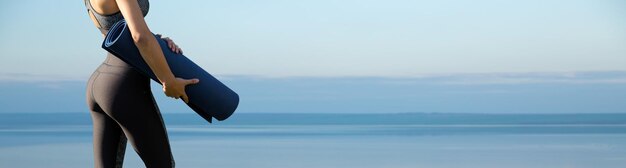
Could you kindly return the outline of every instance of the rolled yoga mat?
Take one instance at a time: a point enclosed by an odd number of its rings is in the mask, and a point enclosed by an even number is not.
[[[159,43],[169,66],[174,76],[186,79],[199,78],[199,83],[186,86],[186,90],[189,100],[188,106],[210,123],[212,122],[211,117],[215,118],[220,121],[224,120],[233,114],[237,107],[239,102],[239,95],[226,86],[189,59],[183,55],[172,52],[165,41],[155,35],[156,38]],[[102,45],[103,48],[127,63],[134,67],[139,71],[159,83],[160,83],[156,76],[149,67],[142,57],[132,38],[130,31],[124,19],[116,23],[110,28]]]

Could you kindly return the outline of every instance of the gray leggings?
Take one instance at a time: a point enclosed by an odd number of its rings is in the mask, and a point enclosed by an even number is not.
[[[93,124],[93,146],[95,167],[100,168],[112,168],[122,167],[127,139],[130,140],[133,147],[148,168],[174,167],[174,162],[171,151],[167,133],[160,113],[150,89],[150,79],[136,71],[123,61],[109,53],[106,59],[91,76],[87,84],[86,100],[91,113]]]

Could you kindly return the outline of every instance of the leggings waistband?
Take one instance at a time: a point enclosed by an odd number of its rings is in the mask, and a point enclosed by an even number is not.
[[[125,74],[129,75],[136,76],[139,78],[147,78],[147,77],[137,71],[131,66],[115,56],[109,53],[108,53],[106,58],[104,62],[97,68],[97,72],[113,74]]]
[[[120,66],[131,67],[131,66],[119,58],[112,54],[107,52],[107,55],[105,60],[104,63],[115,66]]]

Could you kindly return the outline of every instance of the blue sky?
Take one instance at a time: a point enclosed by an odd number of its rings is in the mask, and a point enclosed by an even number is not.
[[[473,1],[425,1],[403,0],[376,1],[372,0],[309,0],[291,1],[279,0],[257,1],[248,0],[234,1],[199,1],[153,1],[147,19],[152,30],[172,37],[185,51],[186,55],[213,73],[219,75],[288,76],[360,76],[405,77],[433,74],[513,72],[558,72],[626,70],[626,3],[618,0],[546,0],[512,1],[481,0]],[[99,48],[102,38],[89,19],[81,1],[54,1],[36,0],[32,1],[1,1],[0,19],[5,23],[0,26],[0,48],[3,52],[0,64],[0,72],[6,74],[28,74],[54,76],[77,79],[86,78],[104,58],[104,50]]]
[[[626,38],[626,2],[619,0],[541,0],[515,1],[479,0],[475,1],[353,0],[301,0],[295,1],[277,0],[255,1],[250,0],[228,1],[223,0],[201,1],[153,1],[147,19],[149,25],[154,32],[170,36],[183,48],[187,56],[242,94],[241,112],[450,112],[495,113],[626,113]],[[87,15],[82,1],[57,1],[36,0],[32,1],[0,1],[0,51],[0,112],[74,112],[87,110],[84,104],[84,83],[96,67],[104,60],[105,52],[100,46],[102,37]],[[164,113],[190,110],[181,103],[164,97],[156,88],[155,94]]]

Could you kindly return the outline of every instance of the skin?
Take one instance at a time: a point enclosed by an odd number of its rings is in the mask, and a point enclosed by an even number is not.
[[[145,21],[137,0],[90,0],[95,12],[106,15],[115,13],[119,11],[125,18],[135,44],[139,50],[142,57],[155,74],[162,85],[164,93],[169,97],[176,98],[176,99],[181,98],[188,104],[188,97],[185,91],[185,86],[191,84],[195,84],[200,81],[197,79],[183,79],[174,76],[167,63],[164,55],[156,39],[151,32]],[[163,38],[168,43],[168,47],[174,52],[178,53],[182,53],[182,51],[168,36]],[[92,20],[94,20],[92,15]]]

